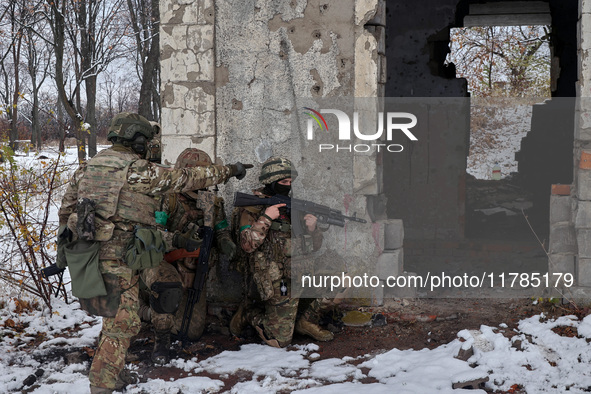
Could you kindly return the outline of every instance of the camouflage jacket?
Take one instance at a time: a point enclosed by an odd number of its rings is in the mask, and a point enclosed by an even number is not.
[[[155,227],[154,213],[160,205],[161,195],[201,189],[226,181],[231,175],[231,167],[214,165],[201,167],[175,169],[150,162],[141,158],[130,149],[119,145],[115,145],[110,148],[102,151],[76,170],[64,195],[58,215],[60,225],[67,225],[76,234],[76,206],[78,198],[88,195],[96,202],[97,240],[104,241],[101,246],[100,255],[102,259],[112,259],[121,258],[123,249],[131,237],[135,226],[139,224],[144,226]],[[170,248],[172,241],[172,233],[163,232],[164,238]],[[120,183],[116,177],[121,177]]]
[[[174,194],[169,195],[163,202],[163,210],[169,214],[167,225],[168,232],[176,232],[185,233],[191,230],[195,225],[199,227],[207,224],[213,226],[215,235],[215,245],[219,245],[222,239],[232,240],[229,227],[224,210],[224,200],[207,191],[200,191],[198,192],[193,192]],[[198,196],[204,193],[211,194],[211,202],[205,204],[213,206],[207,206],[203,208],[198,207]],[[196,258],[186,258],[181,262],[188,270],[195,270]],[[214,262],[217,251],[215,251],[210,260]],[[213,215],[213,218],[205,218],[205,213]],[[206,224],[206,220],[212,222]]]
[[[281,216],[273,221],[263,215],[267,206],[256,206],[240,207],[237,212],[238,218],[238,235],[239,247],[248,254],[251,270],[253,270],[255,265],[259,266],[261,258],[279,265],[278,269],[284,271],[284,276],[289,278],[291,257],[293,253],[304,253],[302,239],[291,239],[291,217],[285,213],[284,209],[280,209]],[[311,241],[309,247],[313,251],[319,250],[323,241],[322,232],[317,228],[314,232],[304,235]],[[261,197],[267,197],[260,189],[252,192]]]

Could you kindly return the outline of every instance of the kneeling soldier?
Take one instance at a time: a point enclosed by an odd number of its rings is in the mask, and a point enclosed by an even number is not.
[[[169,362],[169,352],[172,334],[186,334],[188,340],[195,341],[200,338],[205,328],[206,308],[206,287],[201,288],[199,297],[191,312],[187,306],[189,290],[194,286],[200,249],[204,247],[198,229],[212,222],[215,241],[208,260],[209,270],[215,263],[220,252],[231,259],[234,255],[236,246],[232,240],[224,210],[223,199],[204,189],[168,195],[163,201],[163,210],[168,215],[166,227],[169,232],[187,234],[201,246],[199,250],[177,249],[166,254],[165,259],[158,267],[144,271],[141,278],[149,290],[149,304],[144,304],[140,309],[140,315],[144,320],[151,321],[155,334],[155,343],[151,359],[156,363],[163,364]],[[193,148],[187,148],[177,158],[175,169],[206,167],[213,164],[207,152]],[[168,289],[174,288],[180,291],[174,293],[175,297],[167,301],[180,306],[173,311],[167,310],[160,305],[158,291],[163,288]],[[187,319],[191,319],[187,323],[187,333],[180,333],[183,321]]]

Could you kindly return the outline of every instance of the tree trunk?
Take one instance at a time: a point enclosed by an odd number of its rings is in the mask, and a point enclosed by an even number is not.
[[[59,96],[66,112],[71,120],[77,140],[78,150],[78,160],[80,164],[86,161],[86,155],[84,145],[84,140],[81,140],[80,125],[81,127],[81,117],[78,113],[72,102],[68,100],[65,90],[63,71],[64,41],[65,41],[65,23],[64,16],[66,12],[66,2],[63,0],[61,4],[61,10],[59,2],[56,0],[52,4],[52,15],[54,19],[52,28],[54,33],[55,43],[55,78]]]
[[[153,113],[152,109],[153,103],[153,88],[158,89],[157,82],[154,81],[154,76],[157,75],[159,63],[159,36],[158,32],[159,26],[159,4],[158,0],[151,0],[151,29],[152,27],[150,48],[144,63],[142,73],[142,79],[138,107],[138,113],[150,120],[154,120],[158,118],[158,114]]]
[[[35,145],[37,151],[41,150],[42,146],[42,141],[41,130],[39,122],[39,106],[38,89],[34,87],[33,94],[33,100],[32,115],[31,113],[32,119],[32,134],[31,143]]]
[[[20,55],[22,40],[22,35],[20,29],[17,33],[19,37],[14,44],[13,49],[14,73],[14,88],[12,106],[12,115],[10,123],[10,130],[9,135],[10,145],[13,150],[19,146],[15,141],[19,139],[18,132],[18,103],[20,96],[20,80],[19,82],[20,74],[20,69],[19,65],[20,61]]]
[[[34,71],[30,66],[30,72],[33,94],[33,104],[31,110],[31,145],[36,147],[36,150],[41,150],[41,145],[40,130],[38,122],[39,122],[38,115],[38,95],[36,75]]]
[[[86,116],[86,123],[90,124],[90,129],[86,133],[88,140],[88,153],[89,157],[95,156],[97,152],[97,139],[96,130],[97,126],[96,117],[96,88],[97,78],[93,75],[85,80],[86,92],[87,107]]]
[[[61,96],[58,95],[57,106],[57,125],[59,129],[59,150],[61,153],[65,153],[65,138],[66,134],[64,118],[63,114],[63,110],[64,106],[62,102]]]

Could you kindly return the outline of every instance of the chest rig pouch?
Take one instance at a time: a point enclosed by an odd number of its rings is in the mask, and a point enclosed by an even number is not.
[[[254,252],[251,260],[252,264],[253,281],[255,282],[258,292],[262,300],[265,301],[275,296],[275,285],[278,281],[288,279],[290,275],[291,241],[291,224],[284,222],[274,221],[271,225],[265,241],[258,250]]]

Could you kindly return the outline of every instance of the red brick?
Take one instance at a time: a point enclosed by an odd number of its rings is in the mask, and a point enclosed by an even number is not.
[[[571,194],[571,185],[561,184],[553,184],[551,187],[551,194],[554,195],[561,195],[566,196]]]
[[[584,151],[581,154],[581,156],[579,164],[579,168],[582,169],[591,169],[591,153],[588,153]]]

